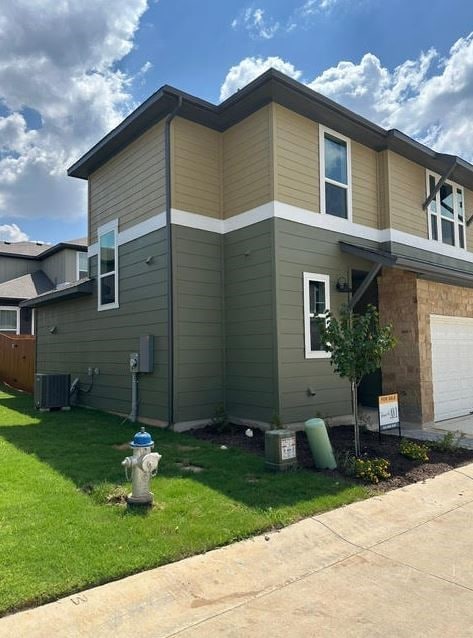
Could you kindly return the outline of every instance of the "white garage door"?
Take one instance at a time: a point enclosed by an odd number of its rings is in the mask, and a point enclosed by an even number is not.
[[[434,420],[438,421],[460,416],[466,415],[473,411],[473,318],[452,317],[431,315],[432,369],[434,408]]]

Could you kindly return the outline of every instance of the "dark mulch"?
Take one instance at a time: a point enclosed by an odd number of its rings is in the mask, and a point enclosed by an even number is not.
[[[386,491],[424,480],[473,461],[473,450],[467,450],[458,448],[451,452],[442,452],[431,449],[429,454],[430,460],[427,464],[410,460],[402,456],[399,452],[399,440],[397,436],[382,435],[381,442],[377,433],[362,430],[361,435],[362,455],[367,458],[383,458],[389,460],[391,467],[391,478],[381,482],[375,487],[379,491]],[[191,432],[196,438],[231,447],[237,447],[264,456],[264,433],[254,428],[252,437],[248,437],[245,433],[246,427],[234,425],[229,431],[221,432],[214,426],[208,426]],[[342,455],[346,452],[353,452],[353,426],[338,426],[329,429],[329,435],[336,455]],[[305,468],[314,469],[312,457],[305,432],[297,432],[297,456],[299,465]],[[329,475],[340,477],[340,471],[325,471]]]

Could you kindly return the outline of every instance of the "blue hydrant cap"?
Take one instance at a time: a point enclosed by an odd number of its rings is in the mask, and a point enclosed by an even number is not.
[[[150,447],[154,445],[154,441],[152,439],[150,434],[146,432],[144,427],[142,427],[139,432],[135,434],[133,441],[129,442],[131,447]]]

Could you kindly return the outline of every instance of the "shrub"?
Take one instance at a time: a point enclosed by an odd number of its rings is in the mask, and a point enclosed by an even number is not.
[[[390,478],[390,464],[388,460],[382,458],[372,459],[368,459],[354,458],[354,473],[356,477],[370,483],[377,484],[380,480],[384,480]]]
[[[214,427],[216,432],[221,433],[226,433],[232,431],[232,426],[225,408],[224,404],[218,404],[215,411],[215,416],[211,419],[210,425]]]
[[[399,448],[400,454],[409,459],[414,461],[429,462],[428,446],[424,444],[418,443],[404,439],[403,439],[400,444]]]
[[[438,440],[430,443],[430,448],[438,452],[453,453],[457,450],[459,441],[461,437],[461,432],[447,432]]]

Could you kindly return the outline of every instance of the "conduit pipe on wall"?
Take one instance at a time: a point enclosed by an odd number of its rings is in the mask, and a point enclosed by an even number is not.
[[[165,187],[166,209],[166,221],[168,265],[168,428],[172,427],[174,420],[174,319],[173,296],[174,289],[173,282],[172,230],[171,219],[171,209],[172,205],[171,196],[171,122],[177,114],[182,105],[182,96],[179,96],[176,106],[170,114],[165,119],[164,141],[165,149],[165,166],[166,178]]]

